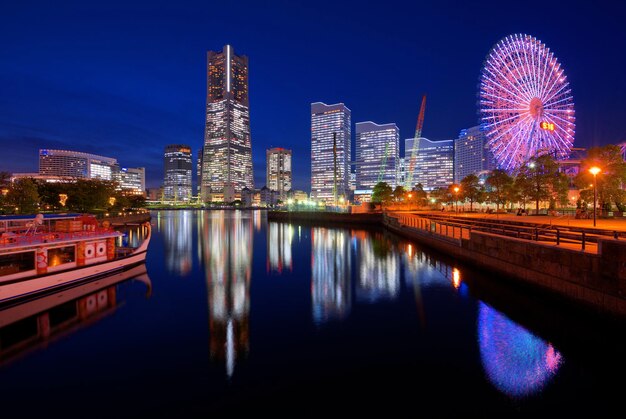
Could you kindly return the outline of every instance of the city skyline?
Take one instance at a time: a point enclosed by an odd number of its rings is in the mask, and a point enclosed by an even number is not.
[[[30,5],[5,6],[6,23],[0,30],[3,35],[0,108],[0,143],[5,147],[0,159],[0,171],[35,172],[38,148],[78,150],[99,155],[110,155],[132,167],[146,167],[147,187],[160,186],[163,146],[172,143],[188,143],[195,152],[202,145],[206,103],[206,52],[229,44],[250,58],[251,135],[255,184],[262,187],[265,175],[265,149],[277,146],[293,149],[293,189],[310,190],[310,102],[345,103],[355,121],[386,121],[398,124],[401,139],[410,137],[414,129],[422,92],[430,97],[422,135],[433,140],[454,140],[460,131],[479,123],[476,104],[479,74],[488,51],[502,38],[513,33],[529,33],[547,44],[560,60],[571,84],[576,110],[576,148],[626,141],[626,133],[621,121],[626,105],[623,46],[626,34],[618,23],[626,17],[626,5],[596,4],[592,7],[553,2],[542,5],[545,19],[513,12],[515,6],[492,3],[480,7],[458,3],[418,6],[397,2],[363,11],[342,3],[331,12],[302,4],[241,5],[237,12],[250,30],[229,27],[224,17],[233,15],[225,6],[187,3],[185,8],[153,3],[148,14],[135,3],[115,4],[94,7],[65,5],[55,8],[42,4],[34,14]],[[347,14],[365,25],[337,25]],[[271,16],[277,24],[272,28],[256,24]],[[337,46],[331,39],[345,39]]]

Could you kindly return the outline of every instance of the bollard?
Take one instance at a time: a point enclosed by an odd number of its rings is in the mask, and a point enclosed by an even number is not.
[[[556,242],[557,246],[560,245],[560,231],[557,227],[556,232]]]
[[[539,229],[535,228],[535,241],[538,241],[538,230]]]
[[[618,240],[619,239],[619,235],[617,231],[614,231],[614,239]]]

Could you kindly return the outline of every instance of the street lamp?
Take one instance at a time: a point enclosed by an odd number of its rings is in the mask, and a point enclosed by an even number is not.
[[[597,191],[597,185],[596,176],[601,170],[601,169],[595,166],[589,169],[590,173],[592,173],[594,177],[594,182],[593,187],[594,191],[594,195],[593,216],[593,222],[594,228],[596,225],[596,211]]]
[[[455,212],[458,213],[458,195],[459,187],[457,186],[458,187],[454,187],[455,197],[455,202],[456,208]]]

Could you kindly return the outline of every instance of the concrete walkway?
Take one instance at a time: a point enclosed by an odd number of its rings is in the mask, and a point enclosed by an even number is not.
[[[484,220],[505,220],[513,222],[522,223],[550,224],[589,229],[594,229],[593,223],[593,219],[577,219],[572,216],[550,216],[546,215],[532,216],[518,216],[514,214],[509,214],[465,213],[442,212],[432,211],[415,211],[412,213],[421,214],[425,214],[442,215],[454,217],[473,218]],[[596,219],[596,225],[595,229],[626,232],[626,217],[621,218],[616,218]]]

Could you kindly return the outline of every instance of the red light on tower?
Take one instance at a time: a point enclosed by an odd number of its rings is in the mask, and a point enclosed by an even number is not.
[[[545,130],[554,131],[555,129],[555,124],[544,121],[540,123],[540,127]]]

